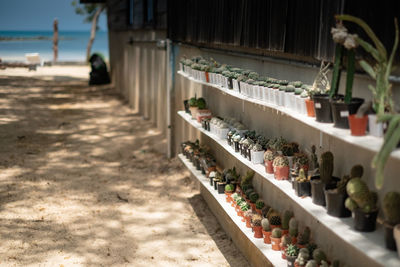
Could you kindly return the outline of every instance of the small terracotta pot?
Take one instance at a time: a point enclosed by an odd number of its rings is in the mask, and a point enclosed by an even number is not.
[[[294,246],[297,242],[297,237],[292,237],[292,243]]]
[[[281,255],[282,259],[286,259],[286,252],[285,251],[287,247],[281,247]]]
[[[251,228],[251,217],[249,216],[245,216],[246,226],[246,227]]]
[[[205,74],[207,84],[208,83],[210,82],[209,77],[209,72],[206,71]]]
[[[238,208],[239,209],[236,209],[237,214],[240,218],[241,215],[240,214],[240,208]]]
[[[231,206],[234,207],[236,206],[236,201],[232,199]]]
[[[192,117],[192,119],[196,119],[197,117],[197,113],[198,107],[189,107]]]
[[[262,215],[262,210],[260,209],[255,208],[257,209],[255,209],[256,213],[257,213],[261,215]]]
[[[250,202],[251,209],[254,211],[256,210],[255,203],[252,203]]]
[[[282,228],[282,237],[288,234],[289,232],[289,230],[283,230]]]
[[[351,135],[356,136],[364,136],[366,131],[368,120],[368,116],[366,115],[361,118],[356,117],[356,115],[354,114],[348,117],[351,133]]]
[[[307,114],[309,117],[315,117],[315,113],[314,102],[315,101],[308,99],[305,100],[306,104]]]
[[[268,161],[268,160],[264,162],[266,171],[267,173],[272,174],[274,173],[273,166],[273,161]]]
[[[263,238],[262,227],[263,226],[255,226],[253,227],[254,233],[254,237],[257,238]]]
[[[297,244],[297,246],[300,250],[300,248],[304,248],[308,245],[306,244]]]
[[[271,231],[265,232],[267,231],[262,230],[262,231],[264,238],[264,243],[267,244],[271,244]]]
[[[275,169],[274,176],[276,180],[288,180],[289,176],[289,166],[276,166]]]
[[[270,225],[271,230],[273,230],[275,228],[281,228],[281,225]]]
[[[232,202],[232,196],[231,198],[232,192],[226,192],[225,190],[226,200],[228,203]]]
[[[280,251],[280,246],[281,238],[277,238],[271,237],[272,250],[279,251]]]

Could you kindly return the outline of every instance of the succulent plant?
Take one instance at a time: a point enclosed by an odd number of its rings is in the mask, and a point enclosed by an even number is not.
[[[295,237],[297,237],[298,233],[298,224],[297,220],[293,217],[292,217],[289,222],[289,232],[290,236]]]
[[[268,149],[264,154],[264,161],[273,161],[276,156],[278,155],[277,152],[276,152],[272,150]]]
[[[284,91],[284,93],[287,89],[287,87],[283,85],[279,86],[279,91]]]
[[[303,153],[299,152],[301,153],[295,153],[294,162],[298,165],[302,166],[307,165],[309,164],[309,160],[307,154]]]
[[[271,216],[269,218],[270,224],[276,226],[281,225],[281,218],[279,214],[271,214]]]
[[[310,229],[309,227],[305,227],[305,228],[302,233],[300,233],[297,240],[298,240],[298,244],[303,245],[305,245],[309,243],[310,237]]]
[[[285,210],[282,217],[282,227],[280,227],[284,230],[288,230],[289,228],[289,223],[290,219],[294,216],[293,212],[289,210]]]
[[[240,205],[240,207],[242,211],[246,211],[250,210],[250,205],[248,203],[244,202]]]
[[[232,194],[233,201],[234,199],[235,201],[239,199],[240,197],[240,195],[239,194],[235,192],[235,193]]]
[[[251,223],[252,221],[253,226],[262,226],[261,223],[262,219],[263,219],[261,215],[257,213],[254,213],[251,218]]]
[[[400,193],[396,192],[388,192],[384,197],[383,202],[382,209],[383,207],[383,212],[386,222],[393,226],[400,223]]]
[[[301,266],[305,266],[310,257],[310,253],[307,248],[301,248],[299,251],[298,256],[295,262],[297,265]]]
[[[320,173],[320,177],[324,184],[328,184],[331,182],[332,178],[333,171],[334,165],[334,158],[332,152],[328,151],[322,154],[320,160],[319,169]]]
[[[314,260],[310,260],[306,263],[305,267],[317,267],[318,266],[316,261]]]
[[[256,204],[256,208],[260,210],[264,208],[265,204],[263,200],[262,199],[258,199],[255,204]]]
[[[294,154],[294,148],[292,144],[286,144],[282,146],[282,154],[285,156],[293,156]]]
[[[225,187],[225,192],[232,193],[233,192],[235,188],[233,184],[227,184]]]
[[[349,180],[351,179],[350,176],[346,175],[344,175],[342,179],[337,183],[337,192],[344,193],[346,192],[346,187]]]
[[[376,210],[377,196],[375,192],[370,192],[368,187],[365,182],[358,178],[353,178],[347,183],[346,190],[348,195],[351,200],[346,199],[345,204],[346,208],[352,211],[356,208],[360,208],[363,212],[368,213],[372,211]]]
[[[245,176],[242,178],[241,182],[241,186],[243,189],[243,185],[247,184],[251,184],[255,173],[253,170],[248,170],[250,171],[247,171]]]
[[[284,235],[281,240],[281,247],[286,247],[290,244],[292,243],[292,237],[289,235]]]
[[[249,194],[249,198],[251,202],[252,203],[256,203],[256,202],[259,198],[259,197],[258,193],[254,192],[253,192]]]
[[[307,182],[308,180],[308,179],[305,174],[305,172],[303,168],[302,167],[299,171],[298,177],[296,179],[297,182]]]
[[[357,178],[355,177],[361,178],[363,175],[363,166],[361,165],[354,165],[351,170],[350,174],[350,178]]]
[[[282,156],[278,156],[274,159],[273,164],[273,166],[276,167],[282,167],[289,166],[289,162],[287,158],[288,157]]]
[[[299,249],[296,245],[290,244],[289,244],[286,249],[285,251],[287,256],[293,257],[297,257],[299,253]]]
[[[310,155],[311,161],[311,166],[310,166],[312,170],[314,169],[318,169],[319,167],[318,158],[316,154],[316,149],[315,145],[312,145],[311,148],[311,157]]]
[[[197,96],[193,97],[189,99],[189,106],[192,107],[197,107],[197,97],[195,97]]]
[[[282,230],[279,228],[274,228],[272,231],[271,236],[274,238],[281,238],[282,236]]]
[[[313,255],[313,259],[318,263],[316,264],[320,264],[322,260],[323,261],[326,261],[327,259],[326,254],[320,249],[318,248],[314,250],[312,254]]]
[[[250,217],[251,218],[253,214],[254,214],[252,210],[251,209],[244,212],[244,214],[245,217]]]
[[[266,217],[267,219],[267,215],[271,209],[270,206],[266,205],[262,208],[262,213],[263,217]]]
[[[250,194],[254,192],[255,192],[253,188],[250,188],[245,191],[244,192],[247,198],[249,198]]]
[[[285,92],[288,93],[293,93],[295,91],[295,87],[292,85],[290,84],[286,86],[286,88]]]
[[[262,227],[264,231],[268,232],[271,231],[270,223],[269,222],[268,218],[263,218],[261,222]]]

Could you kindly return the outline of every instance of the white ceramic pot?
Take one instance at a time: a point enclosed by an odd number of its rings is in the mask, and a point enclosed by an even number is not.
[[[239,92],[240,91],[239,88],[239,84],[237,80],[236,79],[232,79],[233,89],[234,91]]]
[[[260,86],[256,85],[253,85],[253,93],[252,97],[255,99],[260,99],[261,97],[260,98],[260,93],[259,89],[260,91]]]
[[[279,90],[277,89],[273,89],[274,100],[274,104],[277,106],[279,106]]]
[[[278,105],[284,107],[285,105],[285,92],[283,91],[278,90]]]
[[[219,130],[218,134],[220,139],[227,139],[227,135],[229,131],[229,128],[219,128]]]
[[[250,151],[251,155],[251,162],[254,164],[263,164],[264,160],[264,152],[266,151],[254,151],[252,150]]]
[[[379,137],[383,137],[384,133],[384,128],[383,123],[379,122],[378,124],[377,119],[377,115],[373,114],[369,114],[368,117],[369,129],[369,133],[374,136]]]
[[[400,257],[400,224],[397,224],[394,228],[393,232],[395,241],[396,241],[397,250],[399,259]]]
[[[290,108],[290,101],[291,93],[286,93],[285,91],[284,96],[284,107],[289,108]]]

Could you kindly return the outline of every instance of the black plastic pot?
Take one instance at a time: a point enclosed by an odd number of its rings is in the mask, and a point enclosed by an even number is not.
[[[331,123],[333,122],[331,108],[330,100],[329,95],[325,94],[317,94],[313,96],[314,101],[314,105],[316,118],[316,121],[326,123]]]
[[[189,104],[189,100],[185,100],[183,101],[184,103],[184,108],[186,113],[190,114]]]
[[[217,190],[217,181],[213,179],[213,181],[214,189]]]
[[[239,142],[234,141],[234,146],[235,152],[239,152],[240,150]]]
[[[354,212],[354,226],[355,230],[363,232],[371,232],[375,230],[376,228],[376,220],[378,212],[377,210],[369,213],[365,213],[360,209],[356,209]]]
[[[218,194],[224,194],[225,190],[226,183],[218,182],[220,183],[217,183]]]
[[[294,186],[295,192],[298,197],[309,196],[311,196],[311,183],[309,182],[302,182],[294,181]]]
[[[359,107],[363,104],[364,100],[365,99],[359,98],[354,98],[352,99],[350,104],[343,103],[345,102],[341,96],[340,99],[331,101],[332,117],[333,117],[334,127],[340,128],[349,129],[348,115],[351,115],[356,113]]]
[[[228,87],[229,89],[233,89],[233,81],[231,77],[227,78],[228,80]]]
[[[394,238],[393,231],[393,226],[385,224],[383,224],[384,229],[384,233],[386,248],[390,250],[395,251],[397,250],[396,242]]]
[[[293,267],[295,266],[294,263],[297,257],[295,256],[290,256],[286,255],[287,265],[289,267]]]
[[[210,186],[213,186],[213,178],[211,176],[209,179],[210,182]]]
[[[321,179],[320,181],[320,176],[316,176],[312,177],[310,182],[311,184],[311,190],[312,202],[317,205],[324,206],[326,205],[325,195],[324,190],[327,190],[336,188],[337,183],[340,179],[336,177],[332,177],[333,181],[329,184],[324,184]]]
[[[247,149],[247,158],[250,162],[251,160],[251,149]]]
[[[347,193],[345,192],[337,192],[334,190],[325,190],[325,196],[327,212],[330,215],[334,217],[349,217],[351,216],[351,212],[345,207],[344,203],[347,197]]]

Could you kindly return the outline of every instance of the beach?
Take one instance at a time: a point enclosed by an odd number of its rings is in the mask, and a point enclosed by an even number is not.
[[[38,67],[37,71],[29,71],[25,68],[8,68],[0,71],[0,150],[0,237],[0,266],[199,266],[249,266],[245,259],[225,233],[201,196],[189,173],[177,159],[166,159],[165,154],[165,139],[152,125],[130,109],[111,85],[88,86],[89,66],[54,66],[50,67]]]

